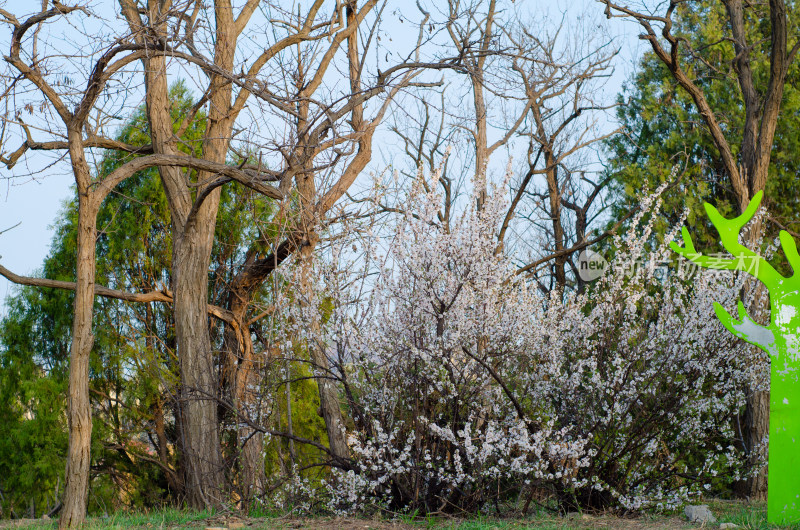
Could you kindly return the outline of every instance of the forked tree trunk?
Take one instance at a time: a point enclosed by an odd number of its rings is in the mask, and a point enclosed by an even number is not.
[[[178,168],[160,167],[159,171],[169,202],[172,221],[173,251],[172,256],[173,302],[176,342],[179,360],[181,385],[179,390],[180,424],[180,446],[182,454],[185,493],[187,504],[197,510],[223,505],[223,466],[220,447],[217,403],[217,373],[209,335],[207,310],[208,298],[208,273],[220,194],[220,189],[213,190],[190,218],[193,205],[192,196],[182,172]],[[146,97],[152,144],[155,153],[176,154],[173,138],[173,128],[164,56],[156,56],[145,60],[147,92]],[[203,155],[205,159],[224,162],[225,147],[210,148],[205,142]],[[210,134],[225,141],[225,131],[212,130]]]
[[[717,149],[742,213],[756,192],[765,190],[769,172],[770,159],[789,65],[795,56],[788,53],[787,40],[789,25],[785,0],[769,0],[770,45],[769,50],[769,74],[766,86],[753,74],[751,54],[759,47],[748,40],[745,12],[746,3],[742,0],[728,0],[724,2],[731,34],[725,39],[733,43],[736,56],[733,63],[744,107],[743,134],[737,157],[715,112],[702,89],[682,66],[681,59],[686,53],[679,48],[686,41],[671,33],[673,25],[662,25],[661,41],[652,25],[653,14],[627,10],[623,13],[636,19],[647,31],[642,35],[650,44],[655,54],[668,68],[674,79],[692,98],[699,113],[702,117]],[[744,416],[746,441],[751,448],[768,434],[768,395],[762,391],[751,392],[747,400],[747,412]],[[748,482],[749,498],[762,499],[766,496],[766,470]],[[609,17],[612,9],[620,13],[621,8],[609,0],[600,0],[605,3]],[[665,16],[670,17],[675,4],[671,4]]]
[[[186,480],[187,502],[194,508],[222,507],[224,476],[219,434],[218,401],[218,374],[211,345],[207,312],[208,296],[208,277],[221,190],[217,186],[199,205],[194,201],[182,175],[171,174],[168,185],[173,191],[173,197],[189,195],[189,199],[176,204],[180,216],[177,222],[173,221],[173,272],[175,279],[175,298],[174,309],[178,350],[180,358],[183,406],[183,429],[187,476]],[[220,76],[213,76],[209,90],[210,102],[202,153],[204,159],[225,164],[235,116],[231,116],[232,85]],[[213,62],[225,71],[233,71],[236,36],[231,5],[215,5],[217,32]],[[199,182],[209,181],[213,175],[202,171],[196,176]],[[164,84],[160,87],[166,97],[166,78],[164,73]],[[169,121],[169,138],[172,134],[172,122]],[[204,190],[201,186],[197,193],[202,194]]]
[[[186,175],[178,168],[161,166],[159,171],[170,209],[173,245],[172,254],[173,306],[177,349],[180,369],[179,412],[180,460],[183,466],[186,501],[192,508],[201,509],[221,506],[223,477],[218,428],[216,371],[208,328],[207,308],[208,272],[220,190],[213,190],[193,215],[193,192],[202,190],[191,187]],[[175,145],[165,59],[164,55],[154,54],[143,58],[147,112],[153,151],[158,154],[179,154]],[[219,115],[230,108],[230,85],[220,91],[220,80],[215,80],[211,90],[211,105],[203,151],[204,159],[223,163],[231,128],[219,130]],[[160,12],[169,5],[153,0],[147,1],[148,25],[141,19],[138,3],[128,0],[120,0],[121,7],[135,37],[145,44],[141,28],[146,27],[165,42],[169,40],[166,14]],[[217,11],[219,25],[232,31],[232,15],[230,5]],[[229,50],[220,68],[231,70],[234,53]],[[218,45],[227,49],[228,31],[220,31]],[[217,49],[215,60],[220,57]]]

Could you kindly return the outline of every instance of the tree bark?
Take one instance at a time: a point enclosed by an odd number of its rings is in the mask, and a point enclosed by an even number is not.
[[[562,223],[562,204],[561,191],[558,180],[558,165],[549,145],[545,150],[546,178],[548,191],[549,211],[553,232],[553,236],[554,246],[553,251],[558,254],[554,261],[554,272],[557,288],[562,289],[566,286],[566,269],[567,255],[563,253],[564,249],[564,229]]]
[[[76,288],[74,300],[73,333],[70,355],[68,410],[69,442],[66,469],[66,481],[64,502],[59,522],[59,528],[76,528],[85,520],[88,495],[92,424],[89,396],[89,361],[94,338],[92,330],[94,295],[96,219],[89,197],[84,189],[79,195],[76,278]]]
[[[745,412],[742,418],[742,437],[748,452],[748,465],[753,466],[761,465],[766,462],[767,457],[764,439],[769,430],[769,413],[770,391],[758,390],[749,392]],[[747,479],[736,483],[735,488],[738,495],[753,500],[764,501],[767,497],[767,490],[768,470],[765,465],[758,473]]]
[[[237,289],[229,293],[229,309],[233,317],[233,323],[226,323],[223,346],[224,364],[222,386],[235,409],[234,413],[244,415],[257,424],[261,421],[259,395],[260,373],[254,350],[246,317],[246,312],[253,292],[244,292]],[[241,421],[235,420],[237,425],[237,452],[235,456],[239,462],[239,492],[244,508],[248,507],[253,498],[264,493],[266,485],[263,450],[264,442],[263,432],[257,430]],[[234,287],[239,286],[240,275],[233,281]],[[250,263],[253,257],[252,253],[246,263]]]
[[[208,272],[220,189],[213,191],[196,211],[193,219],[189,219],[193,204],[184,176],[179,168],[160,166],[159,170],[170,205],[173,237],[172,270],[175,331],[181,379],[178,402],[181,409],[179,430],[182,455],[186,500],[190,507],[200,509],[221,506],[223,477],[218,428],[216,371],[211,348],[206,309],[208,301]],[[177,154],[173,144],[173,129],[164,57],[156,56],[145,60],[147,93],[146,100],[153,149],[156,153]]]
[[[92,423],[89,392],[89,363],[94,337],[92,332],[94,299],[95,295],[96,217],[100,200],[90,192],[90,173],[82,148],[80,127],[73,124],[68,127],[69,154],[78,192],[78,220],[75,293],[73,309],[73,321],[68,388],[68,417],[69,439],[67,459],[64,503],[59,521],[59,528],[75,528],[82,524],[86,516],[91,458],[91,443]]]
[[[188,505],[198,509],[222,506],[223,470],[218,431],[216,370],[210,340],[207,315],[205,309],[208,298],[208,271],[211,241],[209,235],[191,229],[174,235],[173,267],[175,328],[181,376],[180,396],[182,412],[181,419],[182,449],[184,454],[186,498]],[[210,221],[212,237],[216,208],[204,208],[206,219],[197,223],[205,233]]]

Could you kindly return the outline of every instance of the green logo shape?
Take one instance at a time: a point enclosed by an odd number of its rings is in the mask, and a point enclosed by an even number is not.
[[[800,318],[800,257],[794,240],[788,232],[780,231],[780,242],[794,273],[789,277],[782,276],[762,257],[739,242],[741,229],[754,217],[764,194],[758,191],[743,214],[733,219],[726,219],[709,203],[704,204],[708,217],[718,231],[723,246],[734,258],[715,258],[697,253],[686,226],[682,228],[683,248],[672,241],[671,249],[700,266],[708,269],[743,271],[761,281],[769,290],[771,321],[768,326],[759,325],[748,314],[742,302],[738,302],[738,320],[733,317],[718,303],[714,304],[715,313],[723,325],[734,335],[766,351],[770,357],[770,401],[768,467],[768,523],[790,523],[800,521],[800,338],[798,332]]]

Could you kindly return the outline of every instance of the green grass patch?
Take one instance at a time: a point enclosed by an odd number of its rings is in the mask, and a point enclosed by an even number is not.
[[[247,529],[274,530],[288,528],[349,530],[370,528],[374,530],[395,529],[421,530],[426,529],[459,530],[584,530],[596,528],[619,530],[687,530],[700,527],[686,522],[682,510],[666,514],[647,514],[628,518],[606,515],[571,514],[567,517],[562,517],[543,510],[521,517],[509,512],[509,517],[501,518],[481,514],[456,518],[419,516],[415,513],[391,518],[386,517],[370,518],[297,517],[268,510],[259,510],[243,520]],[[120,513],[107,516],[89,517],[85,529],[167,529],[216,527],[227,528],[231,517],[206,511],[194,512],[171,508],[166,508],[143,513]],[[736,501],[708,500],[703,502],[709,505],[719,522],[705,528],[718,528],[719,523],[734,523],[742,530],[800,529],[800,524],[784,526],[771,525],[766,522],[766,504],[757,502],[749,503]],[[21,528],[28,530],[55,530],[58,524],[55,520],[0,521],[0,529]]]

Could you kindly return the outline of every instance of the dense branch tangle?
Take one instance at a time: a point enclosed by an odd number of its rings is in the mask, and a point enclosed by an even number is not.
[[[286,124],[286,136],[246,139],[252,158],[245,156],[243,170],[260,174],[264,157],[271,168],[264,172],[287,195],[299,198],[299,213],[287,204],[282,207],[278,224],[288,224],[279,241],[269,243],[281,251],[281,261],[300,248],[313,249],[315,227],[354,181],[371,157],[371,138],[392,97],[414,75],[401,73],[391,88],[385,78],[379,78],[374,87],[362,88],[361,56],[367,52],[357,46],[357,33],[378,2],[338,4],[329,19],[321,12],[322,0],[314,1],[304,13],[282,13],[269,22],[287,31],[246,66],[234,64],[234,51],[250,17],[258,10],[259,2],[249,1],[235,18],[230,3],[216,2],[214,19],[216,27],[213,49],[204,52],[198,44],[202,16],[192,15],[183,26],[185,51],[176,40],[171,58],[198,67],[209,80],[203,96],[209,103],[209,118],[203,156],[223,162],[228,153],[236,119],[253,99],[263,115],[252,117],[261,122],[268,116]],[[198,286],[204,282],[219,193],[201,185],[196,196],[205,198],[201,206],[186,199],[191,196],[179,176],[163,165],[160,170],[173,214],[173,231],[177,234],[173,270],[177,279],[175,308],[179,351],[198,358],[181,360],[187,371],[183,381],[190,413],[185,418],[201,417],[208,425],[217,423],[212,379],[213,363],[203,314],[197,309],[207,296]],[[277,263],[275,259],[256,258],[263,242],[254,242],[228,290],[226,303],[238,325],[226,327],[223,349],[222,374],[223,400],[243,410],[253,410],[256,398],[251,391],[257,381],[257,364],[249,333],[238,333],[235,328],[246,329],[252,298]],[[186,447],[193,478],[187,482],[190,501],[199,506],[217,505],[221,480],[221,462],[215,433],[198,427],[202,421],[184,427]],[[162,73],[167,66],[161,58],[147,58],[144,69],[154,73],[147,78],[148,115],[153,133],[154,152],[174,152],[174,136],[168,124],[167,83]],[[246,500],[264,489],[263,465],[258,461],[263,440],[261,432],[245,425],[238,434],[242,446],[240,494]],[[141,26],[167,40],[172,35],[157,13],[169,11],[151,2],[145,21],[131,4],[123,2],[123,10],[133,33]],[[349,65],[349,90],[327,102],[316,94],[343,52]],[[328,424],[341,423],[340,414],[325,380],[320,381],[320,393]],[[369,99],[387,92],[389,96],[371,121],[363,119],[363,107]],[[328,429],[333,451],[341,455],[347,451],[337,430]],[[321,186],[344,163],[346,168],[326,189]],[[350,132],[341,131],[343,118],[350,115]],[[313,361],[325,369],[325,358],[317,357]],[[191,245],[183,241],[205,241],[204,246]],[[196,388],[201,400],[188,399]],[[186,293],[186,301],[180,302],[180,292]],[[281,12],[280,8],[266,6],[268,10]],[[310,111],[315,105],[319,112],[314,116]],[[200,182],[210,182],[201,173]],[[146,39],[145,32],[135,38]]]

